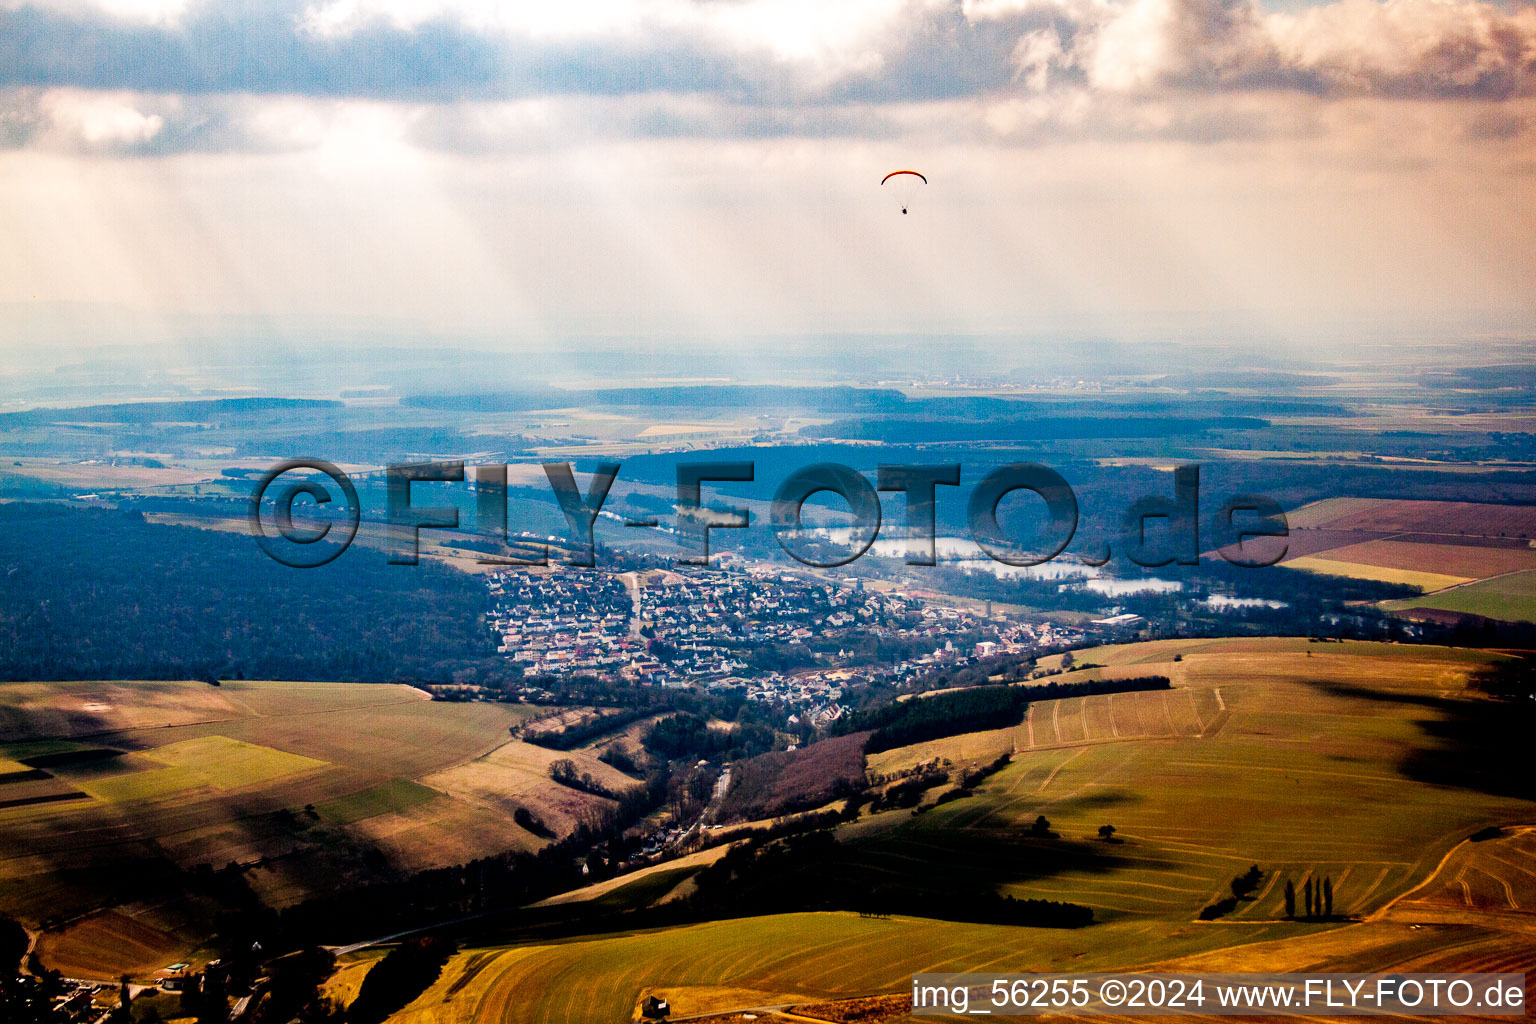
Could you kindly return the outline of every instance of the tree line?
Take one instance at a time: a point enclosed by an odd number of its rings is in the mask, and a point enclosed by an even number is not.
[[[847,717],[839,725],[838,732],[872,731],[864,747],[867,754],[943,737],[1018,725],[1030,701],[1169,688],[1171,684],[1167,676],[1148,676],[1026,686],[1010,685],[978,686],[895,701]]]

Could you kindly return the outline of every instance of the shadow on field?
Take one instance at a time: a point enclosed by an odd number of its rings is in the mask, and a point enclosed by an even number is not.
[[[1478,791],[1490,795],[1536,800],[1536,774],[1531,773],[1528,747],[1536,719],[1536,709],[1514,701],[1472,700],[1388,692],[1339,683],[1313,683],[1314,687],[1327,694],[1391,705],[1408,706],[1435,712],[1435,716],[1417,718],[1413,721],[1431,743],[1412,749],[1398,764],[1399,771],[1415,781]]]
[[[1051,812],[1058,814],[1072,814],[1076,812],[1122,807],[1128,805],[1143,802],[1145,798],[1140,795],[1126,790],[1104,790],[1090,794],[1086,794],[1053,801],[1046,805]]]
[[[874,882],[886,886],[956,894],[994,891],[1067,873],[1105,875],[1130,869],[1176,869],[1176,865],[1125,844],[1106,844],[1093,835],[1074,835],[1070,828],[1044,836],[1030,833],[1029,823],[1037,811],[1031,808],[1026,816],[993,825],[987,822],[970,827],[947,827],[943,821],[914,820],[911,825],[892,832],[840,844],[836,857],[822,867],[844,875],[849,882]],[[1052,815],[1077,817],[1075,812],[1129,804],[1136,798],[1125,794],[1105,793],[1057,802],[1044,808]]]

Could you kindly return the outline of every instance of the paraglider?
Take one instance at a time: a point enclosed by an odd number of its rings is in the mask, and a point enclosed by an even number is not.
[[[927,184],[927,178],[921,173],[914,170],[898,170],[888,173],[881,181],[882,188],[886,188],[895,193],[900,203],[902,215],[907,215],[910,201],[919,187]]]

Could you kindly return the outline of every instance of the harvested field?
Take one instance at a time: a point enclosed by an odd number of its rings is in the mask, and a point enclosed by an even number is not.
[[[1451,923],[1478,923],[1487,914],[1527,914],[1536,928],[1536,827],[1521,826],[1505,829],[1503,835],[1478,841],[1468,840],[1454,850],[1424,884],[1391,906],[1384,915],[1391,920],[1417,921],[1436,920]]]
[[[1330,549],[1324,557],[1330,560],[1386,567],[1411,567],[1417,571],[1469,578],[1485,578],[1512,572],[1536,569],[1536,549],[1475,546],[1438,543],[1420,543],[1398,540],[1376,540]]]
[[[1332,558],[1336,551],[1332,550],[1320,554],[1285,560],[1285,567],[1328,575],[1416,586],[1427,593],[1469,582],[1473,578],[1403,568],[1351,562]]]
[[[618,793],[637,784],[635,780],[580,750],[558,751],[519,741],[509,741],[476,760],[421,778],[422,784],[504,816],[508,822],[518,807],[526,807],[559,834],[568,834],[588,808],[612,805],[602,798],[550,782],[549,767],[554,761],[565,759],[576,763],[578,773],[588,773],[603,786]]]
[[[1513,572],[1536,570],[1536,550],[1530,543],[1536,536],[1536,507],[1455,502],[1347,498],[1320,502],[1298,509],[1288,517],[1292,530],[1286,566],[1308,571],[1418,586],[1428,593]]]
[[[1443,501],[1354,498],[1339,498],[1315,503],[1292,512],[1287,518],[1294,529],[1322,529],[1380,534],[1402,533],[1439,535],[1445,538],[1461,536],[1536,538],[1536,507]]]
[[[0,683],[0,742],[11,743],[41,738],[60,739],[124,730],[230,720],[250,713],[223,689],[186,681],[137,681],[121,682]]]
[[[287,905],[359,872],[364,855],[405,872],[538,845],[503,812],[430,789],[416,780],[469,763],[506,743],[510,730],[534,712],[518,705],[435,703],[419,690],[399,685],[230,681],[216,688],[198,682],[0,684],[0,703],[11,742],[0,748],[9,767],[46,776],[13,779],[0,787],[0,900],[30,926],[54,921],[63,928],[44,932],[54,956],[105,965],[106,946],[92,937],[105,925],[62,924],[82,913],[127,905],[149,891],[180,892],[179,872],[200,865],[240,864],[251,889],[273,906]],[[206,919],[192,927],[160,929],[181,942],[208,926]],[[139,969],[133,944],[124,940],[124,969]],[[191,903],[172,898],[166,906],[190,912]],[[47,738],[52,728],[73,739]]]
[[[87,917],[59,931],[43,933],[36,949],[46,964],[70,977],[110,980],[125,972],[141,975],[151,974],[176,960],[186,947],[186,937],[173,934],[116,910],[107,910]]]
[[[719,859],[729,848],[729,844],[723,844],[608,879],[540,901],[532,906],[550,906],[594,900],[656,876],[679,872],[691,873]]]

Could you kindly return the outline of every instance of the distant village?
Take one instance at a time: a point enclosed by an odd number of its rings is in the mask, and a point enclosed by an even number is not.
[[[796,575],[772,566],[745,565],[732,569],[655,570],[618,574],[597,570],[556,567],[544,572],[508,571],[487,577],[491,606],[487,620],[499,639],[498,651],[521,667],[526,678],[586,675],[660,687],[740,688],[748,699],[795,709],[790,724],[828,725],[847,710],[839,702],[846,688],[857,682],[898,682],[938,666],[963,667],[977,659],[1081,643],[1085,633],[1048,623],[1028,625],[991,613],[989,604],[975,610],[933,604],[898,589],[866,590],[860,580],[847,585]],[[1116,620],[1107,629],[1132,624]]]

